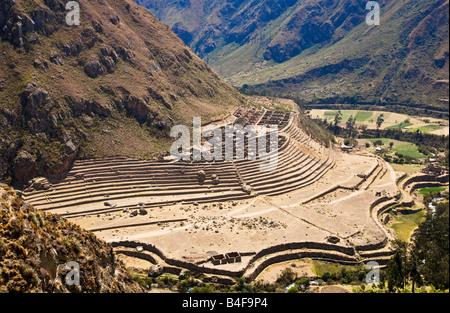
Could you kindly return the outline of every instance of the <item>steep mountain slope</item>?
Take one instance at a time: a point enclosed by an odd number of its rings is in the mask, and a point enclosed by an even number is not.
[[[243,101],[239,93],[225,82],[183,44],[179,38],[147,10],[129,0],[80,0],[80,25],[67,26],[66,17],[70,11],[65,8],[67,1],[57,0],[8,0],[0,2],[0,133],[0,179],[13,184],[21,184],[38,175],[59,178],[66,172],[75,158],[84,156],[97,157],[116,155],[148,157],[167,149],[170,126],[179,123],[191,125],[193,116],[201,116],[206,120],[228,112]]]
[[[0,184],[0,292],[51,292],[55,293],[66,292],[143,292],[142,287],[135,283],[125,267],[116,258],[110,245],[98,239],[91,233],[86,231],[56,215],[42,213],[27,204],[10,188]],[[70,281],[76,282],[76,276],[72,276],[71,269],[66,265],[70,262],[77,262],[79,266],[79,285],[65,283],[68,273]]]
[[[448,107],[449,34],[448,0],[406,0],[396,1],[386,0],[378,1],[381,6],[381,25],[369,27],[365,22],[367,13],[366,6],[367,1],[332,0],[232,1],[227,0],[205,1],[179,1],[135,0],[153,11],[220,74],[237,87],[248,86],[248,92],[254,92],[299,97],[309,102],[321,102],[338,103],[342,101],[400,103],[438,107]]]

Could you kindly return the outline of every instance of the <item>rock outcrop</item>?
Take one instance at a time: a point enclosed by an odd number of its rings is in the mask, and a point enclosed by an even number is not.
[[[0,180],[18,186],[26,184],[35,176],[54,178],[63,177],[76,158],[83,154],[95,153],[97,157],[102,157],[94,149],[86,150],[86,144],[95,138],[99,143],[110,139],[99,140],[98,136],[111,136],[93,127],[95,123],[125,124],[124,116],[138,121],[150,141],[155,134],[169,138],[168,129],[177,122],[184,123],[192,122],[192,117],[201,115],[206,119],[243,103],[243,99],[236,90],[222,80],[201,60],[192,53],[172,32],[147,10],[129,0],[104,1],[100,0],[78,0],[83,10],[83,26],[66,25],[66,0],[41,1],[6,0],[0,2],[0,126],[2,135],[0,139]],[[129,138],[143,137],[130,129],[120,133]],[[129,140],[128,144],[132,150],[133,140]],[[154,153],[165,153],[163,149]]]
[[[92,233],[88,232],[56,215],[48,214],[38,211],[25,202],[10,188],[0,185],[0,286],[0,292],[23,293],[27,292],[50,293],[83,292],[94,293],[120,293],[143,292],[142,288],[133,280],[130,274],[123,264],[118,261],[110,245],[96,238]],[[76,265],[79,269],[76,273],[71,271],[75,268],[69,265]],[[76,280],[73,275],[79,275],[79,286]]]

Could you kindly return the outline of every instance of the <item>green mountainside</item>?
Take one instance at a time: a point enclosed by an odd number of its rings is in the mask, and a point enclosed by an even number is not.
[[[381,6],[381,25],[368,26],[366,22],[366,1],[346,0],[285,0],[281,1],[255,0],[234,1],[226,0],[204,1],[179,1],[135,0],[140,4],[152,10],[163,22],[167,24],[201,57],[222,76],[239,89],[245,86],[246,92],[300,98],[311,103],[341,103],[345,102],[398,103],[414,106],[425,106],[448,108],[449,34],[448,0],[422,0],[378,1]]]

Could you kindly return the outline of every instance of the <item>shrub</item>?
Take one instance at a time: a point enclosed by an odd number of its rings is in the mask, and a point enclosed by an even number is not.
[[[375,147],[379,146],[383,146],[383,141],[381,140],[377,140],[373,142],[373,144]]]
[[[6,248],[4,243],[2,239],[0,237],[0,254],[3,254],[6,250]]]
[[[292,270],[291,268],[286,268],[286,269],[282,271],[276,282],[278,284],[281,286],[285,287],[291,284],[296,280],[297,276]]]
[[[298,290],[304,292],[309,288],[310,284],[310,279],[307,277],[303,277],[301,278],[295,282],[295,284]]]

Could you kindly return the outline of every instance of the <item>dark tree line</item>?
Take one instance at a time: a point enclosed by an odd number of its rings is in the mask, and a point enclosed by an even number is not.
[[[420,224],[418,228],[414,233],[410,244],[400,241],[394,243],[395,249],[395,253],[389,262],[385,271],[385,278],[389,292],[394,292],[403,290],[409,282],[412,286],[412,292],[414,292],[417,286],[426,285],[431,285],[438,289],[445,290],[449,289],[449,203],[447,194],[447,200],[436,205],[435,213],[429,212],[424,222]]]

